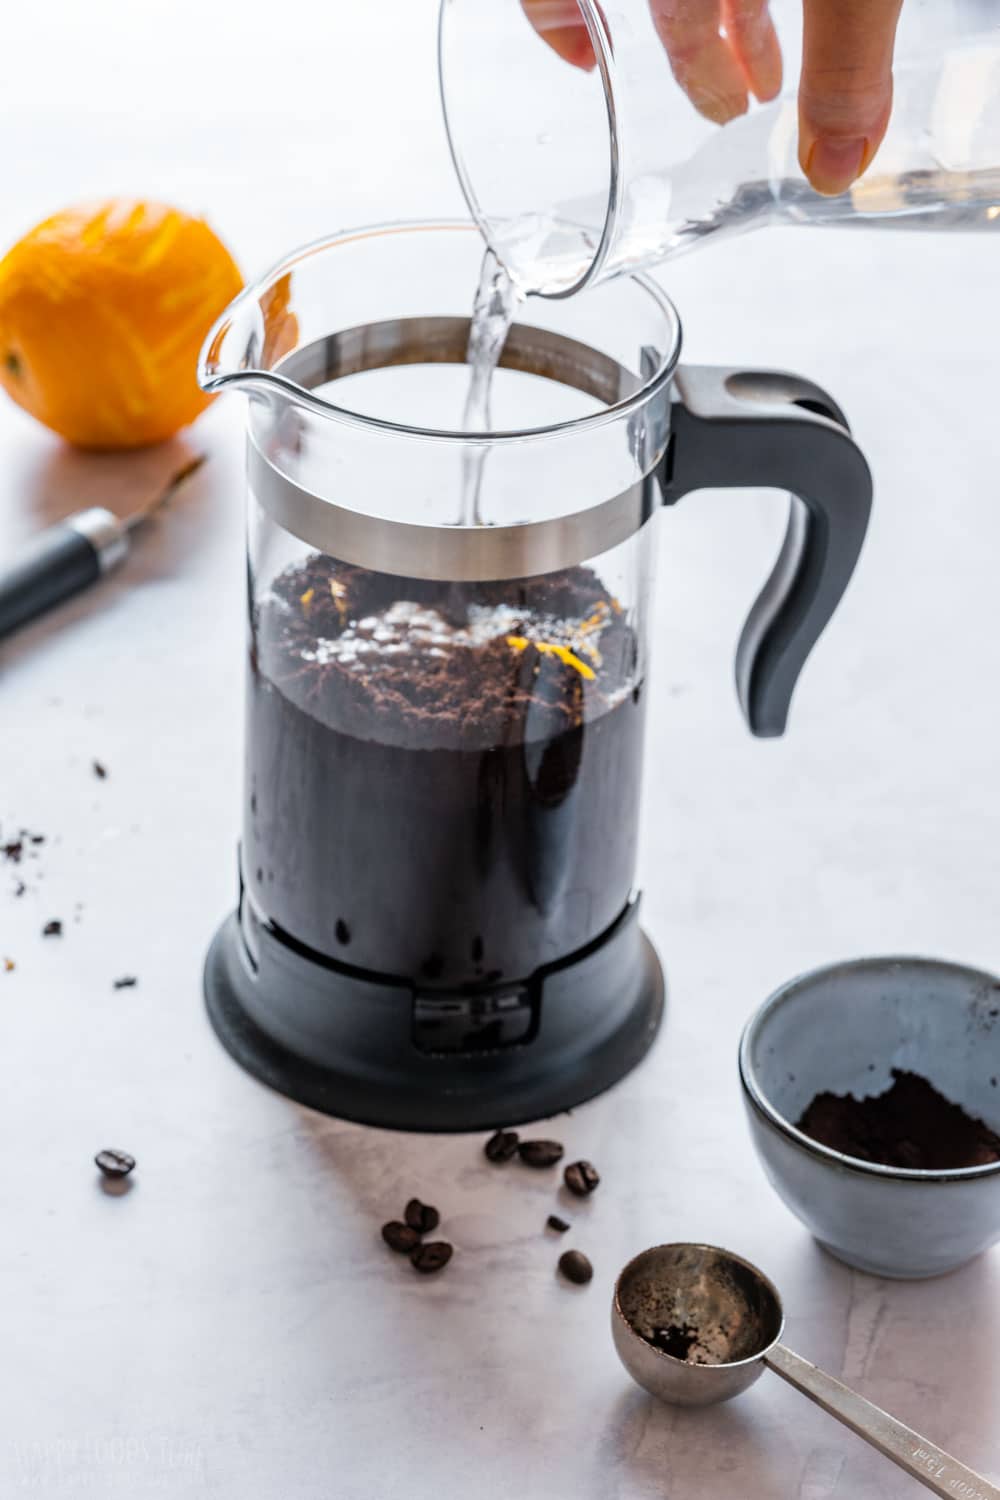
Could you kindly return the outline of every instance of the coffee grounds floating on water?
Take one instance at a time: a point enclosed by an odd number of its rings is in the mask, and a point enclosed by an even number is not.
[[[844,1154],[861,1160],[904,1169],[943,1170],[977,1166],[1000,1161],[1000,1137],[982,1121],[969,1115],[962,1107],[948,1100],[925,1077],[902,1069],[892,1069],[893,1084],[880,1095],[863,1098],[824,1092],[814,1097],[796,1126],[815,1141]]]
[[[401,578],[352,567],[320,554],[280,575],[263,607],[276,644],[284,647],[299,670],[289,683],[303,680],[325,721],[358,737],[426,749],[492,746],[512,737],[534,739],[578,725],[582,719],[616,706],[632,666],[632,635],[619,606],[586,567],[515,582],[460,584]]]

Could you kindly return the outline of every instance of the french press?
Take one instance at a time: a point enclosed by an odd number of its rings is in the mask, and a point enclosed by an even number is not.
[[[326,240],[291,256],[235,301],[207,339],[200,375],[205,390],[241,389],[248,397],[249,607],[245,794],[238,909],[217,934],[205,970],[209,1015],[224,1045],[247,1070],[287,1095],[328,1113],[385,1126],[433,1130],[484,1128],[550,1115],[602,1091],[634,1066],[652,1044],[664,1007],[664,981],[634,891],[655,531],[662,512],[702,487],[785,487],[792,492],[787,537],[738,644],[738,699],[754,736],[781,735],[798,673],[852,577],[872,502],[870,473],[835,402],[811,382],[775,372],[679,366],[681,332],[675,308],[652,281],[620,278],[570,301],[532,299],[521,307],[500,358],[490,432],[460,431],[471,298],[483,245],[470,224],[430,223],[374,227]],[[480,465],[484,525],[462,525],[461,487],[471,453]]]

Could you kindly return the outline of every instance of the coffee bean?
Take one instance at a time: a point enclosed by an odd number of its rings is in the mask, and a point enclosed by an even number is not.
[[[410,1256],[411,1263],[417,1271],[426,1274],[434,1273],[444,1268],[453,1255],[453,1247],[449,1242],[439,1241],[419,1244],[414,1248]]]
[[[543,1168],[555,1165],[562,1157],[564,1153],[564,1147],[558,1142],[551,1140],[539,1139],[520,1143],[517,1149],[521,1159],[524,1163],[532,1167]]]
[[[562,1255],[558,1262],[558,1267],[563,1276],[573,1284],[582,1285],[589,1283],[593,1275],[593,1267],[587,1256],[576,1250],[569,1250]]]
[[[407,1203],[404,1213],[406,1224],[421,1235],[431,1232],[436,1229],[440,1221],[440,1215],[436,1208],[422,1203],[419,1199],[413,1198]]]
[[[564,1183],[568,1190],[578,1197],[587,1197],[596,1189],[600,1181],[600,1177],[593,1165],[589,1161],[582,1160],[571,1164],[564,1170]]]
[[[498,1130],[487,1142],[484,1148],[487,1159],[495,1163],[503,1163],[512,1159],[518,1153],[519,1139],[517,1132]]]
[[[98,1152],[94,1159],[96,1165],[105,1176],[111,1178],[122,1178],[128,1175],[134,1168],[136,1164],[135,1158],[123,1151],[114,1149],[106,1149]]]
[[[546,1222],[547,1227],[558,1233],[564,1233],[570,1229],[570,1223],[558,1216],[554,1214],[549,1216]]]
[[[418,1231],[411,1226],[401,1221],[390,1221],[382,1227],[382,1237],[392,1250],[400,1253],[409,1254],[420,1245],[420,1237]]]
[[[45,924],[42,930],[42,935],[46,937],[62,935],[63,927],[62,921],[57,919],[52,919]]]

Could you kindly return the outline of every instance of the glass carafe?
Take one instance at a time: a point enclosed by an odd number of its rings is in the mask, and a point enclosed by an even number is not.
[[[534,299],[510,330],[493,396],[493,431],[459,431],[467,382],[468,304],[483,246],[473,225],[429,224],[366,229],[305,249],[241,295],[207,341],[200,377],[206,390],[241,389],[249,399],[249,676],[240,908],[212,949],[207,984],[212,1017],[226,1045],[256,1074],[321,1109],[383,1124],[463,1129],[547,1114],[598,1091],[633,1066],[653,1039],[664,999],[659,964],[639,925],[635,872],[656,512],[700,485],[782,484],[796,489],[784,550],[745,630],[737,661],[740,699],[754,734],[781,733],[798,669],[847,585],[864,533],[870,498],[869,473],[832,400],[808,382],[772,373],[678,368],[680,332],[675,310],[655,285],[626,278],[574,303]],[[482,526],[458,524],[470,451],[481,459]]]
[[[759,104],[748,91],[732,102],[700,97],[686,74],[682,50],[670,59],[653,12],[682,15],[683,7],[636,0],[441,0],[439,72],[450,146],[466,199],[487,240],[516,283],[526,290],[559,297],[621,272],[647,267],[715,236],[741,232],[775,222],[836,226],[989,229],[1000,223],[1000,16],[993,0],[905,0],[897,43],[893,115],[884,141],[863,177],[839,197],[823,197],[811,189],[798,165],[795,87],[801,48],[802,0],[773,0],[770,7],[784,58],[785,90],[775,101]]]

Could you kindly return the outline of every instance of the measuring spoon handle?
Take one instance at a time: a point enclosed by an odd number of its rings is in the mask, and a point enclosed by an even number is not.
[[[937,1495],[953,1500],[1000,1500],[1000,1489],[839,1381],[781,1344],[775,1344],[762,1358],[772,1370]]]

